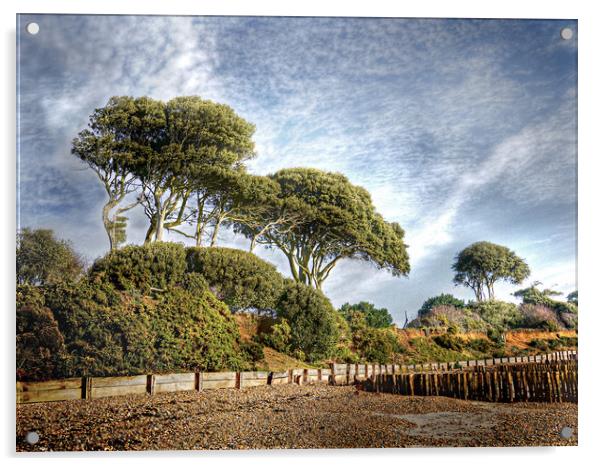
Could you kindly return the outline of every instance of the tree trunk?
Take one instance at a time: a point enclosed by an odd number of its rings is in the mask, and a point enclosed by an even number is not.
[[[110,251],[114,250],[115,246],[111,224],[109,217],[110,210],[113,208],[113,201],[109,200],[103,207],[102,212],[102,216],[103,224],[109,240]]]
[[[217,241],[218,234],[220,225],[221,225],[222,219],[221,219],[217,221],[211,236],[210,246],[213,247],[216,245]]]

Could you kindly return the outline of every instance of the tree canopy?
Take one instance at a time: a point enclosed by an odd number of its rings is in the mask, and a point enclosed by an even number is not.
[[[458,254],[452,268],[455,272],[454,281],[455,285],[462,285],[471,288],[475,294],[477,301],[484,301],[486,297],[490,300],[495,299],[494,292],[494,284],[500,280],[509,282],[513,284],[519,284],[531,274],[527,263],[507,247],[484,241],[474,243],[463,250]]]
[[[16,279],[18,284],[42,285],[53,284],[58,282],[75,280],[83,273],[84,267],[83,259],[73,250],[71,243],[56,238],[52,230],[44,229],[33,230],[28,228],[23,228],[17,235],[16,262]]]
[[[207,197],[207,186],[213,184],[212,179],[220,169],[236,169],[246,160],[254,156],[254,145],[252,138],[255,127],[240,117],[228,106],[193,96],[178,97],[166,102],[144,97],[137,98],[123,96],[111,98],[105,107],[96,109],[90,118],[89,127],[81,132],[73,141],[72,152],[91,167],[105,186],[109,199],[103,210],[103,221],[112,247],[125,239],[125,217],[121,214],[140,203],[150,221],[145,241],[162,241],[164,229],[172,230],[196,217],[202,219],[206,212],[188,208],[188,202],[192,195],[197,194],[197,208],[199,200]],[[131,206],[117,207],[127,195],[135,191],[139,194]]]
[[[387,328],[391,326],[393,322],[393,318],[386,308],[376,308],[374,304],[362,301],[352,305],[348,303],[343,304],[339,310],[339,311],[348,322],[352,322],[354,314],[359,314],[363,319],[368,327],[377,328]]]
[[[279,249],[286,255],[294,280],[319,289],[337,263],[343,258],[364,260],[397,276],[408,274],[410,269],[407,246],[404,242],[404,230],[396,223],[386,222],[373,206],[370,195],[365,189],[351,184],[344,175],[308,168],[290,168],[281,170],[269,176],[280,188],[276,196],[266,200],[266,208],[256,214],[252,222],[240,221],[237,229],[255,242]]]

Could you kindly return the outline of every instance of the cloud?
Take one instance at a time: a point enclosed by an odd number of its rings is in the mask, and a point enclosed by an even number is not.
[[[396,279],[362,262],[345,261],[336,267],[325,288],[335,303],[365,299],[394,307],[417,308],[425,298],[451,285],[449,265],[457,249],[476,239],[494,238],[536,259],[535,271],[566,267],[574,258],[574,223],[576,147],[576,41],[560,42],[558,21],[514,21],[387,19],[98,16],[43,15],[22,18],[40,23],[42,31],[34,38],[22,34],[19,83],[21,100],[20,203],[22,225],[51,225],[94,258],[106,248],[99,212],[104,196],[90,173],[69,153],[71,138],[86,125],[89,113],[113,95],[125,94],[168,99],[176,95],[195,94],[231,105],[235,111],[256,125],[257,158],[249,163],[250,171],[264,175],[285,167],[308,166],[344,173],[352,182],[368,188],[378,211],[405,228],[412,268],[410,279]],[[133,243],[142,240],[146,218],[138,211],[133,211],[128,236]],[[278,251],[258,252],[286,272],[286,264]],[[245,240],[223,231],[221,243],[246,248]],[[558,236],[554,251],[541,237]],[[168,239],[182,241],[182,237],[169,235]]]

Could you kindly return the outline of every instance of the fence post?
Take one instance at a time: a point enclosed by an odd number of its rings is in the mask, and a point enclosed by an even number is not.
[[[235,387],[236,389],[240,389],[242,386],[242,373],[240,372],[236,372],[236,378]]]
[[[92,387],[92,378],[90,377],[82,377],[82,399],[91,399]]]
[[[146,390],[149,395],[154,395],[155,393],[155,375],[151,374],[147,374],[147,379]]]

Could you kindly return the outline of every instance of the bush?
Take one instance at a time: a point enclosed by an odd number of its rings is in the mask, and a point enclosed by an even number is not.
[[[367,326],[363,331],[358,331],[353,334],[353,346],[364,361],[371,362],[376,362],[383,364],[390,362],[394,353],[399,351],[399,343],[396,335],[394,331],[387,329],[375,329]]]
[[[417,315],[420,317],[427,315],[433,308],[444,306],[448,307],[448,306],[456,308],[461,309],[465,307],[465,302],[457,298],[450,294],[443,294],[427,299],[419,310]]]
[[[526,328],[538,328],[550,331],[556,331],[564,327],[558,318],[555,311],[543,305],[527,304],[521,304],[519,310],[522,315],[522,320],[519,326]]]
[[[436,344],[443,348],[455,351],[462,352],[464,349],[465,344],[463,339],[459,337],[447,334],[442,335],[434,336],[433,340]]]
[[[274,309],[283,289],[284,280],[275,267],[251,253],[236,249],[212,247],[208,248],[187,248],[186,253],[187,270],[202,275],[215,295],[235,310],[242,309]]]
[[[238,328],[227,307],[207,291],[202,294],[193,294],[184,289],[176,287],[169,288],[157,298],[141,297],[135,293],[115,290],[109,283],[82,283],[75,285],[54,287],[46,291],[46,304],[53,311],[65,340],[66,349],[70,356],[70,366],[65,368],[64,377],[88,375],[95,376],[124,375],[187,370],[211,370],[234,369],[246,367],[245,355],[240,352]]]
[[[240,346],[241,346],[241,350],[245,353],[247,359],[254,362],[262,361],[265,358],[263,346],[259,343],[255,341],[251,340],[251,341],[242,342]]]
[[[16,335],[16,358],[17,380],[44,380],[61,377],[66,356],[64,341],[51,310],[44,306],[44,298],[38,290],[30,286],[20,286],[17,290]]]
[[[261,340],[265,345],[283,353],[290,353],[291,328],[286,319],[281,319],[280,322],[276,323],[270,328],[270,332],[261,334]]]
[[[110,283],[120,290],[137,290],[144,294],[148,294],[152,288],[165,289],[182,281],[186,267],[186,257],[184,248],[181,244],[166,242],[158,242],[140,246],[128,246],[111,252],[94,263],[90,272],[90,276],[93,281]]]
[[[277,312],[279,317],[286,319],[290,326],[291,332],[290,342],[293,353],[301,351],[308,361],[314,361],[332,356],[339,338],[339,331],[336,312],[329,301],[320,291],[300,283],[287,279],[282,295],[277,304]]]
[[[441,327],[450,328],[458,332],[479,331],[486,331],[488,326],[486,322],[477,314],[469,308],[462,309],[451,306],[436,306],[420,317],[412,321],[408,326],[416,328],[424,327],[433,328]]]
[[[470,309],[477,314],[490,326],[498,332],[503,332],[506,330],[520,326],[522,316],[515,304],[499,301],[485,301],[470,304]]]

